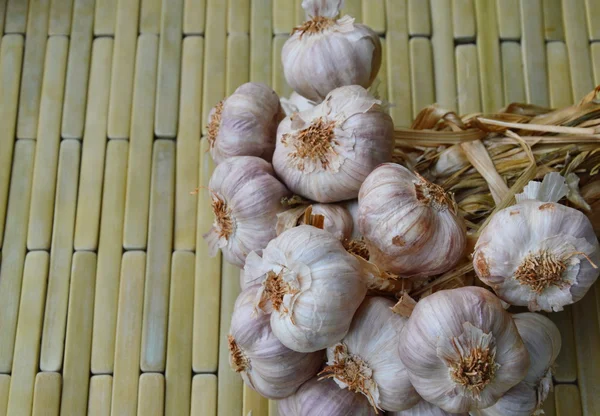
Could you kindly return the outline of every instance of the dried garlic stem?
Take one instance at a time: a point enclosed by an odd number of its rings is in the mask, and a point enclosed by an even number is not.
[[[333,378],[347,385],[348,390],[365,395],[377,414],[380,409],[377,405],[376,400],[373,396],[373,392],[377,392],[377,385],[373,379],[372,375],[372,371],[368,365],[363,359],[356,355],[349,353],[346,345],[339,343],[334,348],[334,357],[333,364],[326,366],[318,375],[320,376],[319,380]]]
[[[249,361],[241,349],[232,335],[228,335],[228,347],[231,354],[232,362],[232,366],[235,371],[240,372],[244,371],[249,368]]]
[[[343,244],[347,251],[350,253],[360,257],[368,261],[369,259],[369,252],[366,243],[362,237],[359,239],[345,240]]]
[[[216,224],[219,229],[219,238],[224,237],[226,240],[232,234],[234,226],[233,220],[231,216],[231,211],[228,207],[226,202],[220,197],[213,192],[211,205],[215,218]]]
[[[333,146],[338,144],[336,140],[334,131],[335,121],[327,121],[324,117],[320,117],[312,122],[308,127],[303,129],[296,133],[285,133],[282,138],[282,143],[287,144],[289,141],[296,149],[287,156],[296,163],[297,168],[302,171],[304,170],[305,161],[310,160],[315,161],[319,161],[324,169],[329,168],[330,158],[336,155]]]
[[[448,209],[455,213],[455,207],[453,202],[451,199],[441,186],[430,182],[417,173],[416,174],[420,181],[414,184],[417,198],[418,201],[433,208],[438,211],[444,211]]]
[[[417,302],[406,293],[403,293],[397,303],[392,307],[392,311],[397,314],[404,317],[408,318],[412,313],[417,303]]]
[[[223,101],[221,101],[215,105],[215,111],[211,117],[211,119],[207,127],[208,132],[207,139],[209,143],[211,148],[214,147],[216,138],[219,132],[221,121],[221,115],[223,108]]]
[[[322,32],[325,29],[331,26],[335,23],[335,20],[333,19],[321,16],[316,16],[311,19],[306,21],[302,24],[296,27],[292,30],[291,35],[292,35],[296,32],[300,32],[300,39],[306,34],[310,35]]]
[[[303,219],[304,224],[313,226],[320,229],[324,229],[325,216],[318,214],[312,214],[312,205],[306,209]],[[297,225],[301,225],[299,220]]]

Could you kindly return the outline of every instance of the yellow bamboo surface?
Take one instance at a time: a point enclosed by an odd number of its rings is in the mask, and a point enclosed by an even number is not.
[[[0,316],[0,415],[127,415],[276,416],[278,407],[244,386],[240,377],[229,368],[226,340],[233,304],[239,291],[238,269],[210,256],[202,237],[212,223],[205,187],[214,167],[206,148],[206,118],[212,106],[247,81],[268,83],[282,96],[292,93],[282,71],[281,50],[293,26],[305,19],[300,0],[0,0]],[[515,100],[560,107],[577,101],[600,81],[600,2],[593,0],[347,0],[343,12],[371,26],[382,38],[384,56],[378,92],[393,105],[390,110],[397,126],[407,126],[422,107],[435,101],[458,112],[493,111]],[[581,302],[551,316],[563,335],[563,348],[554,373],[557,387],[544,406],[547,415],[600,416],[600,288],[597,284]]]

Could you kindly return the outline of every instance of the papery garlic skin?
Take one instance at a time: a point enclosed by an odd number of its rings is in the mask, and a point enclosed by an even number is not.
[[[571,304],[581,299],[596,280],[600,272],[594,265],[600,265],[600,247],[592,226],[586,216],[579,211],[557,203],[531,200],[525,200],[520,203],[500,211],[495,214],[482,232],[475,247],[473,262],[476,273],[481,280],[492,287],[498,296],[512,305],[526,306],[532,311],[561,311],[565,305]]]
[[[381,43],[377,34],[367,26],[355,23],[353,18],[347,15],[337,20],[334,18],[338,15],[342,1],[304,0],[302,5],[310,18],[302,25],[294,29],[290,37],[283,46],[281,58],[285,77],[289,85],[302,96],[317,103],[324,99],[330,91],[342,86],[357,84],[367,89],[375,79],[380,68],[382,55]]]
[[[401,165],[386,163],[376,168],[367,178],[361,187],[359,195],[359,228],[367,244],[371,261],[386,270],[404,277],[425,277],[445,272],[454,267],[462,258],[466,245],[466,230],[463,220],[457,216],[454,204],[441,188],[416,175]]]
[[[289,98],[280,98],[281,105],[284,111],[286,116],[289,116],[296,112],[299,112],[311,109],[316,105],[315,103],[302,96],[296,92],[293,92]]]
[[[356,198],[362,182],[377,165],[391,160],[394,143],[393,134],[394,128],[392,118],[381,108],[381,101],[374,98],[362,87],[354,85],[339,88],[330,92],[324,102],[312,109],[297,113],[285,118],[279,125],[275,152],[273,156],[273,166],[278,175],[293,193],[321,203],[337,202]]]
[[[528,371],[524,379],[516,386],[512,388],[499,399],[493,406],[473,413],[473,416],[501,416],[505,415],[524,416],[529,416],[533,414],[538,414],[552,387],[552,368],[561,348],[561,335],[555,324],[545,316],[534,313],[521,313],[512,316],[529,354],[530,364]]]
[[[357,311],[347,335],[337,344],[327,349],[328,366],[319,374],[333,379],[340,387],[364,394],[375,408],[391,411],[407,410],[417,404],[421,399],[411,384],[406,369],[399,356],[398,347],[399,335],[406,323],[406,319],[394,313],[391,309],[395,302],[382,297],[367,297]],[[361,379],[360,384],[356,377],[356,368],[360,368]]]
[[[504,393],[524,379],[529,365],[529,355],[509,313],[504,310],[499,300],[490,292],[477,286],[435,292],[418,302],[400,336],[400,356],[408,371],[411,382],[423,399],[449,412],[467,412],[492,406]],[[478,364],[472,368],[468,363],[474,358]]]
[[[291,194],[282,183],[277,180],[270,164],[262,159],[250,156],[240,156],[227,159],[216,167],[209,182],[209,191],[211,195],[213,212],[215,216],[215,221],[209,232],[204,235],[209,247],[209,255],[214,256],[220,248],[225,260],[238,267],[243,267],[248,253],[262,250],[276,235],[275,227],[277,219],[276,215],[285,209],[281,202],[282,198]]]
[[[328,232],[308,225],[302,225],[286,231],[270,242],[264,250],[262,259],[255,253],[249,254],[245,267],[246,284],[262,284],[261,289],[257,295],[255,302],[257,313],[271,313],[271,326],[274,333],[284,345],[293,350],[301,352],[314,352],[325,348],[341,340],[348,331],[353,316],[366,294],[366,288],[359,263],[352,255],[346,252],[340,241]]]
[[[257,316],[254,312],[254,300],[260,286],[253,286],[243,291],[238,297],[234,306],[229,335],[230,364],[235,371],[239,372],[245,383],[265,397],[272,399],[281,399],[293,394],[303,383],[315,375],[320,368],[323,360],[323,352],[318,352],[306,354],[293,351],[284,346],[271,331],[269,317],[265,315]]]
[[[323,216],[323,229],[334,235],[338,240],[343,241],[351,237],[353,228],[353,223],[352,218],[348,210],[341,205],[335,204],[311,204],[313,205],[296,207],[282,213],[278,214],[277,231],[278,235],[286,230],[301,224],[314,225],[306,222],[305,215],[308,209],[310,209],[311,217],[314,221],[314,216]]]
[[[338,416],[371,416],[376,414],[367,400],[363,395],[352,392],[346,389],[341,389],[331,380],[326,379],[320,381],[315,377],[301,386],[295,394],[278,402],[278,408],[280,416],[313,416],[317,415]]]
[[[217,165],[227,158],[237,156],[255,156],[260,157],[270,162],[275,146],[275,136],[279,122],[284,118],[284,113],[277,95],[270,87],[260,83],[245,83],[236,89],[234,93],[216,105],[210,112],[208,118],[208,133],[207,137],[210,145],[210,153]]]
[[[410,409],[398,412],[388,412],[387,415],[390,416],[469,416],[469,413],[451,413],[444,410],[424,400],[422,400]]]

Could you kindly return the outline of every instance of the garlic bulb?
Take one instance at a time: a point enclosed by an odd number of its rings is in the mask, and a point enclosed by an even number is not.
[[[313,378],[301,386],[295,394],[278,402],[278,406],[279,414],[283,416],[313,416],[317,415],[338,416],[371,416],[376,414],[367,400],[363,395],[354,393],[346,389],[341,389],[331,380],[320,380]]]
[[[347,85],[359,85],[367,89],[376,77],[381,65],[382,53],[381,43],[377,34],[365,25],[354,23],[353,17],[345,16],[336,20],[343,2],[342,0],[303,0],[302,5],[309,19],[300,26],[295,28],[282,49],[282,59],[284,74],[288,83],[296,92],[310,100],[320,102],[328,93],[336,88]]]
[[[293,351],[284,346],[273,334],[270,327],[269,317],[265,315],[255,316],[253,303],[260,286],[253,286],[243,291],[238,297],[234,307],[228,341],[230,364],[233,369],[241,375],[245,383],[264,396],[271,399],[278,399],[286,397],[292,394],[306,381],[315,375],[320,368],[323,361],[323,352],[316,352],[307,354]]]
[[[249,254],[244,270],[247,284],[261,284],[261,288],[256,296],[255,305],[259,313],[271,313],[271,326],[274,333],[284,345],[293,350],[301,352],[311,352],[323,349],[341,340],[347,332],[354,314],[366,294],[366,287],[363,280],[359,263],[352,255],[346,252],[340,241],[328,232],[308,225],[302,225],[286,231],[270,242],[264,250],[262,259],[255,253]]]
[[[510,390],[491,407],[475,412],[473,416],[499,416],[503,415],[528,416],[538,413],[552,388],[552,368],[561,348],[561,335],[555,324],[547,318],[539,314],[531,313],[520,313],[512,316],[530,357],[530,365],[524,380]]]
[[[319,374],[332,379],[341,387],[365,395],[374,408],[389,411],[396,411],[409,409],[419,402],[420,398],[411,384],[406,370],[399,356],[398,349],[399,335],[407,320],[391,311],[394,301],[381,297],[367,297],[357,311],[349,331],[341,341],[327,349],[328,366]]]
[[[390,160],[394,144],[393,133],[394,128],[391,117],[381,109],[381,101],[372,97],[364,88],[357,86],[346,86],[332,91],[324,102],[312,109],[287,117],[280,123],[277,133],[277,141],[273,161],[274,169],[290,190],[306,198],[323,203],[340,201],[356,198],[361,184],[370,172],[379,164]]]
[[[359,200],[359,228],[365,239],[370,255],[370,260],[386,270],[407,277],[424,277],[442,273],[452,268],[460,261],[466,246],[466,232],[464,223],[456,214],[455,204],[440,186],[431,183],[400,165],[388,163],[377,167],[367,178],[360,189]]]
[[[210,255],[214,256],[220,248],[225,260],[239,267],[243,267],[247,255],[252,251],[259,251],[265,247],[270,240],[276,236],[275,226],[277,219],[276,215],[284,210],[284,206],[280,202],[282,198],[290,195],[286,187],[275,178],[273,170],[269,163],[259,158],[250,156],[240,156],[228,159],[216,167],[209,182],[209,190],[212,196],[212,209],[215,216],[215,221],[209,232],[204,236],[209,246]]]
[[[473,259],[475,271],[481,280],[492,287],[498,296],[510,304],[528,307],[532,311],[561,311],[564,305],[572,304],[582,298],[597,278],[600,272],[596,265],[600,264],[600,246],[590,222],[582,212],[555,202],[567,193],[564,179],[557,174],[550,174],[545,177],[543,182],[532,182],[525,189],[525,193],[516,196],[519,203],[496,213],[482,232],[476,244]]]
[[[213,159],[217,164],[230,157],[237,156],[255,156],[260,157],[270,162],[275,146],[275,136],[278,125],[285,115],[277,95],[270,87],[259,83],[246,83],[237,88],[233,94],[217,104],[210,112],[208,118],[208,133],[207,138],[210,144],[210,152]]]
[[[468,416],[468,413],[451,413],[444,410],[424,400],[420,400],[418,404],[407,410],[396,412],[387,413],[388,416]]]
[[[278,213],[277,232],[279,234],[286,230],[301,224],[313,225],[323,229],[334,235],[338,240],[343,241],[351,237],[353,224],[352,218],[349,212],[343,206],[335,204],[314,204],[312,205],[302,205],[279,214]]]
[[[422,299],[418,302],[400,336],[400,356],[408,371],[411,382],[421,397],[431,403],[449,412],[466,412],[491,406],[508,390],[525,378],[529,364],[528,352],[509,313],[504,310],[500,302],[490,291],[477,287],[465,287],[457,289],[438,291]]]
[[[296,112],[308,110],[313,108],[316,104],[297,93],[293,92],[289,98],[280,98],[281,105],[284,111],[286,116],[289,116]]]

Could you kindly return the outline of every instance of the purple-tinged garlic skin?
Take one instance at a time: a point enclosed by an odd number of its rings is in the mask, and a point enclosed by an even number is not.
[[[431,294],[418,302],[400,336],[400,356],[408,371],[411,382],[422,398],[448,412],[467,412],[492,406],[509,390],[523,380],[529,367],[529,355],[510,314],[503,309],[499,299],[487,290],[477,287],[464,287],[458,289],[444,290]]]
[[[239,372],[245,383],[265,397],[272,399],[280,399],[290,396],[306,381],[317,374],[323,361],[324,352],[302,353],[293,351],[284,346],[271,331],[268,315],[256,315],[254,309],[254,300],[259,287],[254,286],[246,289],[238,296],[234,308],[229,335],[230,364],[235,371]]]
[[[455,205],[442,188],[425,180],[401,165],[390,163],[386,163],[376,168],[367,178],[361,187],[359,195],[358,223],[360,232],[364,236],[370,255],[370,260],[384,270],[406,277],[427,277],[445,272],[453,268],[463,256],[466,245],[466,230],[464,222],[456,213]]]
[[[353,220],[348,210],[342,204],[312,204],[310,207],[312,216],[323,216],[323,229],[329,232],[342,242],[351,237],[353,230]],[[278,235],[284,231],[298,225],[307,224],[304,218],[305,213],[309,206],[304,206],[293,208],[278,215],[277,230]]]
[[[337,344],[327,349],[328,367],[320,374],[333,379],[341,387],[360,392],[368,398],[373,407],[388,411],[397,411],[409,409],[418,403],[421,399],[410,382],[407,371],[399,356],[398,346],[400,333],[408,320],[393,312],[394,301],[381,297],[367,297],[356,312],[350,329],[344,338]],[[355,373],[357,367],[361,368],[362,386],[356,382]]]
[[[341,242],[330,233],[312,226],[300,225],[286,231],[271,241],[263,251],[262,258],[253,252],[248,256],[244,270],[246,284],[260,284],[261,288],[255,300],[257,312],[271,315],[271,328],[280,341],[290,349],[301,352],[312,352],[321,350],[341,340],[346,334],[350,326],[353,316],[366,294],[367,290],[362,268],[357,259],[346,251]]]
[[[211,192],[212,207],[215,218],[212,228],[204,236],[209,246],[209,252],[212,257],[221,249],[224,259],[235,266],[243,268],[246,257],[252,251],[260,252],[276,235],[277,214],[284,211],[285,207],[281,203],[281,199],[291,195],[287,189],[275,176],[271,165],[263,159],[251,156],[238,156],[226,160],[215,168],[210,180],[208,192]]]
[[[273,165],[276,173],[292,192],[311,200],[323,203],[339,202],[356,198],[361,185],[367,176],[380,164],[391,160],[394,143],[393,134],[394,128],[392,119],[382,108],[382,102],[376,99],[360,86],[355,85],[338,88],[330,92],[324,102],[309,110],[297,113],[285,118],[279,125],[275,152],[273,156]]]
[[[270,162],[275,148],[275,137],[278,125],[285,115],[277,95],[270,87],[260,83],[246,83],[237,88],[233,94],[216,105],[210,112],[208,118],[208,133],[207,137],[210,144],[210,154],[217,165],[230,157],[239,156],[254,156],[262,158]]]
[[[390,416],[469,416],[469,413],[464,412],[462,413],[451,413],[444,410],[422,399],[419,403],[411,408],[410,409],[398,412],[388,412],[387,415]]]
[[[477,242],[473,256],[474,269],[481,280],[492,287],[496,294],[509,304],[528,307],[530,311],[560,311],[565,306],[578,301],[585,295],[600,274],[600,269],[593,267],[600,265],[600,247],[592,225],[586,216],[578,210],[553,202],[545,202],[533,200],[525,200],[495,214],[482,232]]]
[[[336,383],[331,380],[327,379],[319,381],[316,377],[303,384],[295,394],[278,402],[278,408],[280,416],[315,416],[319,415],[336,416],[374,416],[375,412],[365,397],[361,394],[352,392],[347,389],[341,389]]]

